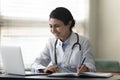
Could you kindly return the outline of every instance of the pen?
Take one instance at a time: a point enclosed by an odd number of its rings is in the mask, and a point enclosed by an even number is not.
[[[84,57],[81,62],[80,67],[79,65],[80,70],[85,61],[86,57]],[[79,71],[78,73],[80,73]]]
[[[84,57],[81,63],[80,68],[82,66],[85,61],[86,57]]]

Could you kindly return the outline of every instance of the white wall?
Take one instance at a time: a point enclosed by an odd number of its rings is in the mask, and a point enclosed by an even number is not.
[[[97,47],[96,52],[97,50],[96,57],[97,58],[108,59],[112,60],[116,60],[120,62],[120,0],[98,0],[98,14],[97,19],[98,23],[96,27],[97,27],[97,38],[96,36],[97,40],[96,38],[97,43]]]
[[[97,22],[97,3],[98,5],[97,0],[88,0],[90,1],[89,10],[89,17],[87,25],[88,23],[87,27],[88,25],[88,30],[89,34],[88,34],[93,48],[93,52],[96,57],[97,45],[96,38],[97,34],[96,31],[97,33],[97,26],[96,28]]]

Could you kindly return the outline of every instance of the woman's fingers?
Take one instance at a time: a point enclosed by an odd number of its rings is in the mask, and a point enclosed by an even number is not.
[[[50,72],[54,73],[58,71],[57,67],[53,65],[52,65],[48,67],[44,70],[45,73]]]
[[[81,67],[77,67],[77,73],[86,72],[88,69],[84,63]]]

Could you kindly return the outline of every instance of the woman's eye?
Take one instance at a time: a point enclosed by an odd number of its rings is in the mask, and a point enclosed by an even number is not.
[[[51,24],[50,27],[51,28],[52,28]]]
[[[54,28],[52,27],[57,28],[60,26],[58,25],[52,25],[54,26],[50,25],[49,24],[50,28]]]

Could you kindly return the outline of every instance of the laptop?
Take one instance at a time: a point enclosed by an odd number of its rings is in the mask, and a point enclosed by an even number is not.
[[[2,46],[1,49],[1,55],[2,59],[3,69],[5,73],[6,74],[21,75],[26,75],[24,76],[31,75],[45,75],[46,74],[47,76],[48,73],[34,73],[30,71],[28,72],[29,71],[25,71],[24,62],[23,61],[22,52],[20,47],[12,46]]]

